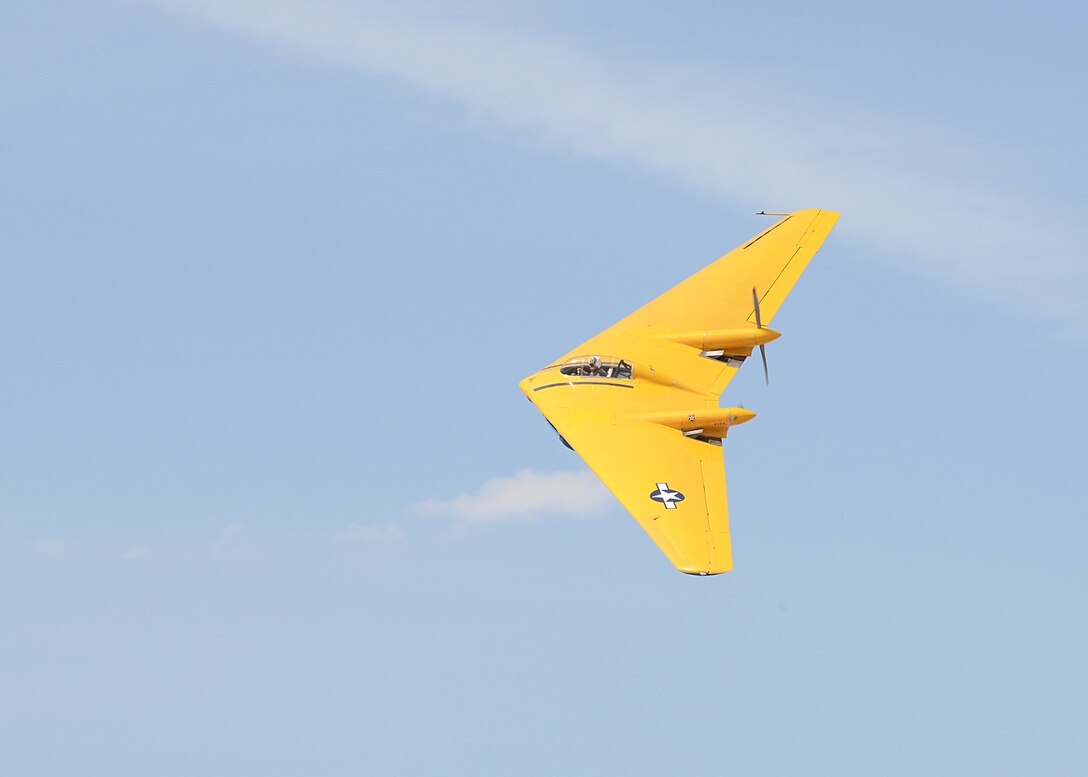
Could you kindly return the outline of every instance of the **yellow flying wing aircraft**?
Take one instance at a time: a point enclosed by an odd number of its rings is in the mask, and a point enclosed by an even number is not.
[[[520,388],[559,433],[561,440],[579,454],[681,572],[708,576],[732,569],[722,441],[731,427],[754,418],[755,413],[739,408],[719,408],[719,397],[743,362],[758,345],[766,371],[765,344],[780,334],[766,328],[839,217],[835,212],[805,209],[791,214],[539,372],[521,381]]]

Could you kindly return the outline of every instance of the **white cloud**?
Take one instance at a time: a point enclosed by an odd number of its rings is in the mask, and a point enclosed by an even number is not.
[[[211,556],[215,558],[221,557],[226,548],[231,542],[244,528],[244,524],[240,522],[232,522],[224,527],[219,533],[215,541],[210,545],[209,550]]]
[[[586,155],[638,164],[749,208],[827,207],[845,213],[836,237],[860,240],[886,257],[971,290],[1006,298],[1026,310],[1081,320],[1085,311],[1084,218],[1045,212],[1012,193],[995,190],[962,166],[967,157],[981,170],[1000,166],[1000,151],[987,161],[977,142],[897,118],[885,120],[822,106],[819,96],[807,98],[781,83],[758,94],[745,84],[749,76],[656,69],[645,62],[633,67],[616,65],[557,41],[499,28],[461,22],[428,23],[421,14],[321,0],[157,0],[216,25],[272,41],[321,60],[396,79],[465,108],[494,125],[527,133],[548,143]]]
[[[402,541],[405,537],[405,533],[399,525],[392,523],[380,525],[353,522],[334,537],[335,541],[339,542],[356,543],[360,542],[369,543],[386,543]]]
[[[484,483],[473,493],[459,495],[449,499],[432,498],[411,505],[410,509],[417,514],[451,519],[460,526],[480,525],[547,514],[560,514],[584,516],[600,512],[613,502],[609,493],[590,471],[540,473],[526,468],[513,476],[492,478]]]

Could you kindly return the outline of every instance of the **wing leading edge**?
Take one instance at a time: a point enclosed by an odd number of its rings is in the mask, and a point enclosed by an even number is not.
[[[640,327],[663,327],[673,329],[726,329],[754,324],[752,289],[758,290],[763,323],[769,324],[808,264],[839,218],[839,213],[813,209],[792,213],[761,233],[696,273],[631,314],[603,333]]]

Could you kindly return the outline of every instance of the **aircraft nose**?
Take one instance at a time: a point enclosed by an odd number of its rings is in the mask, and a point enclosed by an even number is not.
[[[532,390],[532,385],[535,380],[534,375],[523,379],[518,384],[519,388],[525,396],[531,398]]]

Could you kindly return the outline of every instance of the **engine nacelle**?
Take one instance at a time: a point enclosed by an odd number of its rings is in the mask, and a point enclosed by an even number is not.
[[[663,413],[644,414],[640,418],[676,429],[687,436],[699,438],[720,439],[725,438],[730,428],[749,421],[756,416],[755,412],[742,408],[718,408],[683,412],[671,411]]]
[[[727,353],[733,353],[742,351],[750,353],[751,348],[768,343],[780,337],[780,333],[772,329],[754,327],[750,329],[705,330],[687,331],[663,331],[658,334],[666,339],[706,351],[723,351]]]

